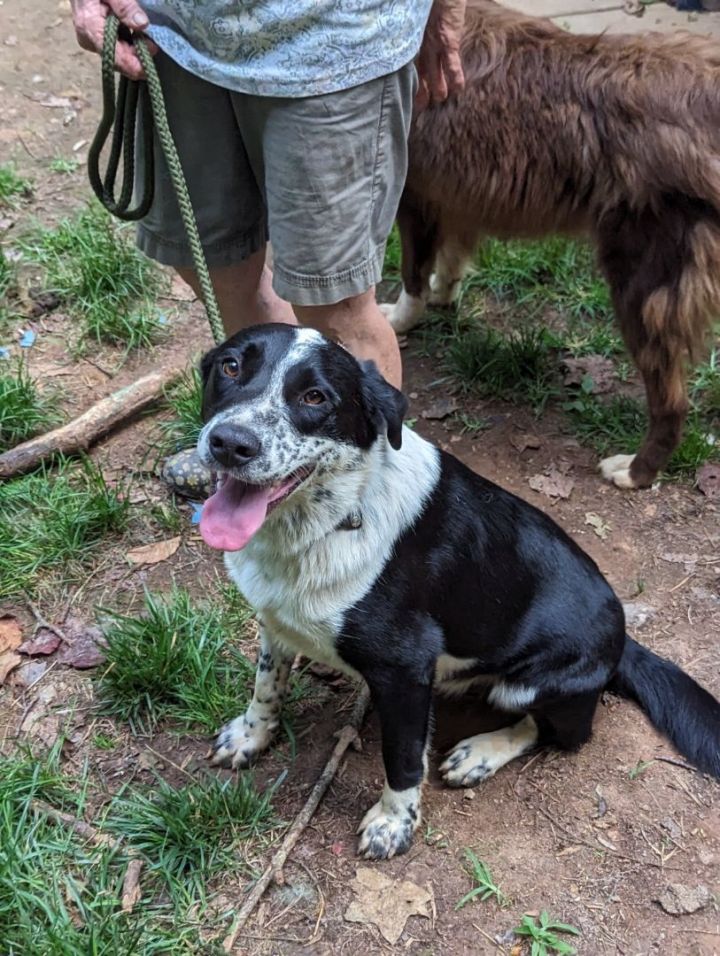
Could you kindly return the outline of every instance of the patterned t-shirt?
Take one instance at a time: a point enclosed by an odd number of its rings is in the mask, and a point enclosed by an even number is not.
[[[147,31],[160,48],[184,68],[206,80],[231,90],[267,96],[300,97],[328,93],[358,85],[399,69],[415,57],[419,49],[432,0],[244,0],[235,3],[228,0],[142,0],[152,26]]]

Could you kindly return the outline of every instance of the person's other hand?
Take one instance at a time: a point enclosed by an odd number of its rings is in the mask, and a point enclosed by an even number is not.
[[[426,28],[417,63],[419,86],[415,105],[420,109],[424,108],[431,102],[442,102],[451,94],[458,92],[464,88],[464,76],[460,52],[460,46],[464,25],[466,0],[434,0]]]
[[[108,13],[114,13],[122,24],[134,32],[142,32],[148,25],[148,17],[135,0],[71,0],[72,16],[78,42],[85,49],[98,53],[102,52],[105,23]],[[140,61],[131,43],[119,39],[116,46],[115,65],[117,69],[131,79],[135,80],[144,78],[144,74]],[[149,41],[148,47],[153,54],[157,48]]]

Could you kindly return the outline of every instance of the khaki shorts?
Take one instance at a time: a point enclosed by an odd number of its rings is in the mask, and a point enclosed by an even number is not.
[[[232,92],[199,79],[160,52],[156,58],[171,128],[177,146],[210,267],[235,265],[271,241],[274,255],[274,288],[281,297],[296,305],[328,305],[364,292],[380,281],[386,241],[395,216],[407,169],[407,140],[417,80],[413,63],[391,74],[344,91],[308,98],[272,98]],[[156,141],[154,204],[138,228],[138,246],[150,257],[169,266],[192,267],[192,259],[167,169]],[[142,163],[137,173],[142,187]]]

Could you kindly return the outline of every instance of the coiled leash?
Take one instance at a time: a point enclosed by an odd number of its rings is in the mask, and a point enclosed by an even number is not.
[[[124,221],[135,221],[144,217],[152,206],[154,188],[153,126],[158,137],[176,195],[213,337],[216,343],[222,342],[226,337],[181,164],[168,122],[161,85],[154,62],[143,36],[129,33],[113,14],[108,14],[105,25],[103,47],[101,58],[103,111],[100,123],[88,153],[88,173],[91,186],[99,201],[110,214]],[[145,73],[146,81],[134,81],[120,74],[116,93],[114,64],[116,43],[122,28],[124,38],[132,42]],[[135,188],[135,144],[138,106],[141,111],[140,149],[144,162],[144,192],[134,208],[130,208]],[[112,138],[104,179],[100,170],[100,156],[112,130]],[[119,198],[115,199],[115,186],[121,155],[123,162],[122,186]]]

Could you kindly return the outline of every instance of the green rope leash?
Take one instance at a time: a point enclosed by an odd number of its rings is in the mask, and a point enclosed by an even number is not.
[[[226,337],[182,168],[169,126],[160,82],[153,59],[142,36],[134,35],[133,40],[138,57],[145,71],[146,82],[132,81],[120,75],[116,98],[114,66],[115,50],[120,27],[116,17],[110,13],[106,19],[102,57],[103,112],[99,126],[88,153],[88,174],[92,188],[100,202],[112,215],[127,221],[135,221],[146,215],[152,205],[154,173],[152,129],[154,124],[175,191],[201,289],[211,331],[216,343],[222,342]],[[142,141],[140,145],[144,160],[145,179],[143,194],[134,208],[130,208],[134,188],[136,119],[138,106],[142,112]],[[100,156],[112,129],[112,136],[105,178],[100,174]],[[123,178],[120,196],[115,199],[115,185],[121,154],[123,158]]]

